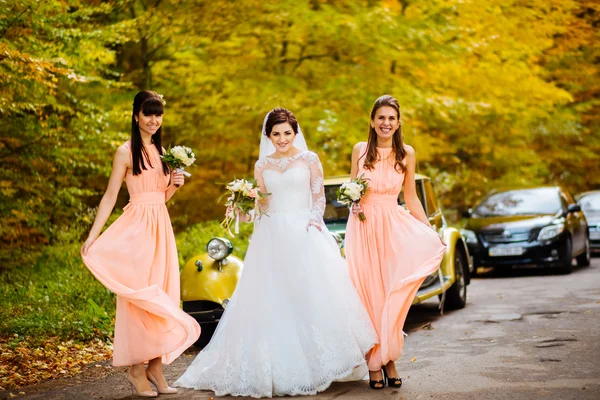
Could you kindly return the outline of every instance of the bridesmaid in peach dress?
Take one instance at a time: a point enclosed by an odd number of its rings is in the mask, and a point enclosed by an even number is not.
[[[161,147],[163,103],[159,95],[151,91],[142,91],[137,94],[133,104],[131,140],[119,147],[114,158],[112,171],[107,189],[100,203],[97,215],[88,237],[81,250],[83,261],[95,277],[105,286],[117,295],[117,303],[113,358],[113,366],[129,366],[128,379],[138,396],[155,397],[160,393],[176,393],[176,389],[168,387],[162,372],[162,363],[169,364],[198,339],[201,330],[196,321],[180,309],[180,290],[178,258],[174,235],[165,202],[169,200],[184,182],[183,174],[170,171],[159,157],[165,150]],[[100,235],[101,231],[112,211],[123,180],[125,180],[130,196],[130,202],[124,209],[124,213]],[[152,390],[149,381],[153,383],[158,392]]]
[[[416,158],[414,149],[403,143],[400,122],[400,112],[398,100],[388,95],[378,98],[372,109],[368,142],[356,143],[352,155],[351,179],[362,175],[369,180],[369,189],[358,206],[352,208],[353,215],[364,212],[367,221],[361,222],[357,217],[349,218],[345,240],[347,261],[351,278],[378,334],[379,342],[367,355],[371,389],[382,389],[386,383],[391,387],[400,387],[402,383],[394,363],[401,355],[404,342],[403,326],[414,297],[423,280],[437,269],[441,262],[446,245],[432,228],[416,194],[415,173]],[[398,195],[404,187],[404,200],[410,212],[398,205]]]

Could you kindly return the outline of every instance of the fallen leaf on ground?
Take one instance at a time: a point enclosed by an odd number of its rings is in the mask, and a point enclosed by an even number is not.
[[[2,369],[0,376],[0,386],[7,389],[14,389],[34,384],[45,380],[75,376],[81,372],[83,367],[88,364],[110,359],[112,355],[112,345],[97,339],[84,343],[72,341],[61,342],[56,338],[50,338],[40,343],[30,338],[23,338],[15,347],[13,338],[0,337],[0,365]]]
[[[412,357],[410,361],[413,362],[417,361],[416,360],[416,357]]]

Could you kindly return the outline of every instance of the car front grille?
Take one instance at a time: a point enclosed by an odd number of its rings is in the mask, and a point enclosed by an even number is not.
[[[514,233],[505,231],[498,233],[485,233],[480,236],[485,242],[490,243],[509,243],[518,242],[529,241],[531,236],[530,232],[524,232]]]

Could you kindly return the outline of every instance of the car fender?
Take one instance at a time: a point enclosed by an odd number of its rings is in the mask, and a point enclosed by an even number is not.
[[[466,258],[466,261],[469,265],[467,276],[465,278],[466,284],[470,284],[470,272],[472,269],[471,260],[466,243],[462,237],[460,231],[455,228],[447,227],[443,229],[442,235],[443,239],[447,246],[440,267],[444,276],[450,277],[452,284],[455,279],[455,256],[457,251],[463,251]]]
[[[224,300],[231,298],[240,278],[243,267],[243,262],[240,258],[230,255],[225,260],[217,261],[209,257],[207,252],[190,258],[185,264],[181,272],[181,300],[184,302],[204,300],[222,304]]]

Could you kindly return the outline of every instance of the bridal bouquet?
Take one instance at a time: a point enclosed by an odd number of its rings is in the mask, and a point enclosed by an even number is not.
[[[195,160],[195,156],[193,152],[189,147],[181,146],[176,146],[172,148],[170,146],[165,154],[160,156],[163,162],[164,162],[172,169],[182,173],[189,178],[191,174],[185,171],[183,167],[188,167],[194,164]],[[176,185],[177,187],[180,185]]]
[[[227,192],[218,199],[228,195],[227,200],[225,204],[226,208],[225,218],[221,224],[228,232],[232,237],[236,236],[231,232],[231,226],[235,221],[235,234],[239,233],[240,214],[245,214],[250,218],[245,222],[253,222],[265,213],[261,208],[259,204],[259,200],[269,195],[269,193],[262,193],[256,185],[255,180],[235,179],[226,185]]]
[[[367,180],[362,175],[354,179],[349,182],[343,183],[337,191],[337,201],[342,204],[349,206],[358,204],[368,189],[368,184]],[[366,217],[362,211],[358,215],[359,220],[362,222],[366,220]]]

